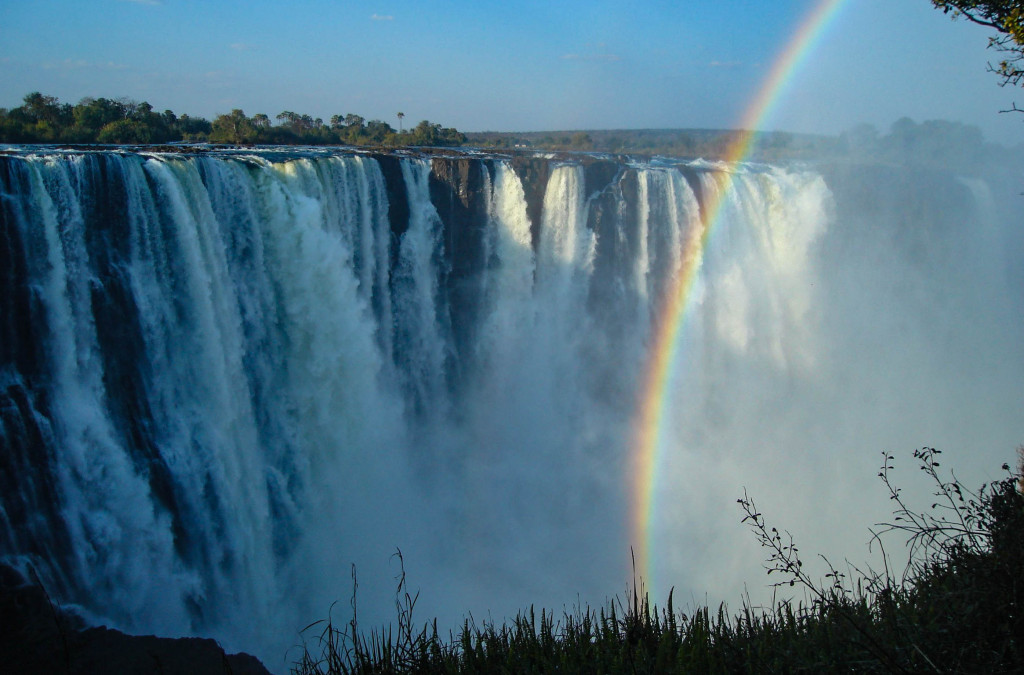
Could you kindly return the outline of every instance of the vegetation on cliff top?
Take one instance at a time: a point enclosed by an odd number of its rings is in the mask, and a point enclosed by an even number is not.
[[[828,571],[822,582],[811,577],[790,534],[769,525],[748,496],[739,500],[744,516],[767,555],[766,569],[777,586],[803,588],[804,602],[780,601],[765,609],[746,605],[735,615],[723,605],[714,611],[704,606],[688,614],[676,610],[671,592],[664,608],[653,607],[641,587],[599,609],[577,608],[560,615],[531,609],[505,624],[465,622],[459,634],[439,635],[436,621],[417,628],[412,618],[417,596],[409,592],[403,566],[396,591],[397,622],[387,629],[363,633],[354,618],[343,626],[326,619],[306,629],[311,636],[292,672],[301,675],[393,673],[660,673],[867,672],[893,673],[1022,672],[1024,660],[1024,500],[1021,468],[1001,479],[972,494],[955,479],[939,475],[939,451],[925,447],[914,454],[935,489],[931,508],[914,511],[891,481],[893,456],[886,454],[879,474],[894,505],[893,522],[883,524],[872,540],[882,553],[882,572],[848,565],[845,574],[824,558]],[[904,534],[910,559],[901,573],[895,571],[882,543],[888,534]]]
[[[149,103],[124,99],[86,98],[75,105],[61,103],[57,98],[34,92],[24,97],[23,105],[9,110],[0,109],[0,143],[42,143],[135,145],[183,142],[241,145],[335,145],[389,147],[455,147],[464,145],[504,152],[517,150],[591,152],[688,158],[720,159],[725,157],[739,132],[726,130],[666,129],[464,133],[425,120],[397,133],[388,123],[351,114],[332,116],[328,122],[291,111],[283,111],[273,120],[265,114],[248,115],[237,109],[209,120],[166,110],[158,114]],[[865,124],[837,136],[776,132],[757,134],[747,158],[758,161],[853,159],[969,169],[1006,154],[1006,149],[985,143],[978,127],[937,120],[918,123],[906,118],[896,121],[887,134]]]
[[[149,103],[126,99],[84,98],[76,105],[62,103],[55,97],[34,92],[25,96],[21,106],[9,110],[0,108],[0,142],[11,143],[117,144],[125,145],[160,144],[183,141],[254,145],[329,145],[333,144],[389,146],[458,146],[466,140],[459,131],[424,120],[410,130],[398,132],[381,120],[367,120],[356,114],[334,115],[327,124],[321,119],[289,111],[278,113],[276,125],[266,114],[247,115],[239,108],[218,116],[212,121],[183,114],[179,116],[170,110],[157,113]]]

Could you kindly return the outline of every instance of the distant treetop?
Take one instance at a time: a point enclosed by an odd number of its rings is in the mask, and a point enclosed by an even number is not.
[[[277,115],[278,124],[274,125],[268,115],[261,113],[248,117],[240,108],[216,117],[212,122],[200,117],[178,116],[169,110],[157,114],[149,103],[127,99],[83,98],[77,105],[63,104],[55,97],[33,92],[24,97],[22,106],[8,110],[0,108],[0,143],[157,144],[186,141],[234,144],[358,145],[411,146],[458,146],[465,142],[465,136],[457,130],[424,120],[411,131],[398,132],[381,120],[366,121],[356,114],[334,115],[326,125],[322,119],[290,111],[284,111]]]

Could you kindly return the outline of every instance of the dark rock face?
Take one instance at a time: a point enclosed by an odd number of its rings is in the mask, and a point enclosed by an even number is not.
[[[388,209],[389,221],[393,238],[397,239],[408,229],[409,212],[409,206],[405,183],[402,172],[400,158],[394,155],[381,154],[374,156],[384,177],[388,201]],[[394,252],[397,247],[391,247]]]
[[[638,239],[638,223],[639,203],[636,171],[608,162],[596,162],[587,167],[586,175],[590,204],[588,215],[588,226],[596,235],[594,269],[587,306],[594,315],[607,317],[608,335],[613,342],[626,339],[626,327],[633,322],[620,320],[632,316],[640,305],[636,296],[637,289],[632,287],[632,263],[636,258],[640,243]]]
[[[692,167],[684,164],[681,164],[674,167],[683,175],[696,197],[701,214],[704,213],[705,202],[699,174],[700,172]]]
[[[26,244],[21,237],[19,223],[29,218],[19,202],[5,198],[0,200],[0,363],[16,365],[18,371],[31,378],[39,371],[40,362],[43,358],[38,344],[33,338],[32,330],[37,321],[38,307],[33,303],[32,292],[28,284],[28,271],[26,267]],[[0,194],[23,194],[29,190],[29,177],[20,163],[10,162],[0,162]]]
[[[60,493],[53,471],[41,471],[40,467],[48,469],[52,463],[50,450],[53,446],[53,433],[49,422],[37,413],[39,406],[38,397],[27,387],[19,383],[13,383],[0,391],[0,445],[4,446],[0,458],[0,490],[5,498],[3,512],[10,525],[10,541],[5,537],[0,540],[0,546],[10,550],[22,551],[41,560],[66,560],[71,554],[70,538],[60,511]],[[56,592],[66,595],[73,590],[68,579],[57,578],[52,580]]]
[[[81,619],[54,606],[41,585],[27,583],[20,573],[4,565],[0,570],[0,663],[8,675],[34,675],[42,673],[68,673],[74,675],[113,673],[129,675],[154,673],[190,675],[269,675],[269,671],[253,656],[246,654],[228,655],[213,639],[191,638],[170,639],[151,636],[132,636],[105,627],[85,628]]]
[[[946,257],[953,265],[958,252],[947,247],[943,250],[941,242],[951,241],[950,236],[971,219],[972,198],[966,185],[941,172],[919,167],[911,175],[900,168],[888,165],[862,166],[837,164],[824,164],[820,168],[833,194],[837,213],[845,214],[854,226],[842,230],[849,238],[842,241],[834,237],[837,260],[843,247],[864,245],[858,239],[867,235],[876,240],[885,239],[910,262],[923,267],[940,255]],[[899,214],[886,231],[880,225],[885,222],[883,214]]]
[[[534,251],[536,251],[542,214],[544,197],[550,176],[552,165],[551,161],[545,158],[534,155],[521,154],[514,157],[511,162],[511,166],[518,176],[522,184],[527,205],[527,215],[531,224],[531,234]]]
[[[623,168],[620,163],[608,160],[585,157],[582,162],[584,167],[585,183],[585,194],[590,195],[604,191],[611,186]]]
[[[429,187],[431,200],[444,226],[444,252],[447,274],[443,282],[446,294],[456,352],[461,355],[468,354],[474,339],[472,327],[476,325],[481,302],[480,291],[482,285],[479,278],[486,265],[486,238],[488,229],[487,196],[484,192],[485,185],[484,172],[491,169],[482,161],[466,158],[433,158],[431,164]]]

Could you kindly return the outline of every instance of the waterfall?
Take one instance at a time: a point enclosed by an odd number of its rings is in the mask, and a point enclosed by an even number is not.
[[[9,565],[36,568],[58,601],[128,631],[212,635],[230,649],[256,652],[274,669],[284,669],[296,632],[353,594],[352,565],[357,566],[359,621],[368,628],[391,619],[395,549],[402,549],[411,586],[422,589],[421,611],[455,627],[468,612],[500,618],[528,605],[600,604],[629,584],[630,432],[661,300],[687,266],[683,255],[701,256],[669,389],[654,536],[657,543],[648,587],[660,603],[669,587],[737,602],[739,589],[761,587],[760,554],[747,539],[731,506],[745,486],[784,523],[828,552],[860,541],[878,512],[869,487],[879,453],[945,443],[1002,457],[1020,442],[1021,303],[1011,262],[1021,246],[1004,193],[987,178],[893,174],[880,167],[726,167],[677,163],[577,158],[383,155],[319,152],[84,152],[25,150],[0,155],[0,558]],[[703,252],[692,253],[705,232],[701,207],[723,192],[721,212]]]
[[[445,415],[447,406],[446,366],[450,329],[440,287],[441,277],[447,274],[442,252],[442,223],[430,199],[429,187],[430,163],[425,160],[406,160],[402,162],[402,175],[407,187],[410,212],[408,226],[398,242],[398,263],[394,280],[394,298],[396,337],[396,354],[408,376],[406,382],[416,411],[429,416]]]

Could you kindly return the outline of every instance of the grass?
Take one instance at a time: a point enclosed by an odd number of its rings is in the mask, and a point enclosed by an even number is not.
[[[806,602],[778,602],[768,608],[745,606],[737,613],[705,607],[688,614],[675,611],[671,592],[663,609],[652,604],[642,586],[596,610],[584,606],[558,614],[532,608],[503,625],[466,620],[458,634],[439,635],[436,621],[417,627],[412,619],[417,597],[409,593],[402,565],[396,593],[397,621],[393,627],[361,633],[353,601],[352,620],[340,626],[329,619],[308,626],[302,656],[292,669],[298,675],[397,673],[777,673],[818,672],[947,673],[1007,673],[1024,671],[1024,503],[1022,470],[1003,465],[1007,476],[971,493],[952,476],[946,480],[939,472],[939,450],[924,448],[913,455],[934,486],[934,500],[929,509],[912,510],[891,480],[893,456],[886,454],[879,474],[894,505],[892,522],[881,524],[873,537],[880,547],[892,535],[902,535],[910,555],[908,564],[896,574],[882,548],[883,572],[853,568],[845,575],[823,557],[829,570],[823,583],[811,579],[790,534],[769,525],[749,495],[738,500],[747,524],[767,554],[766,567],[773,585],[804,588]]]

